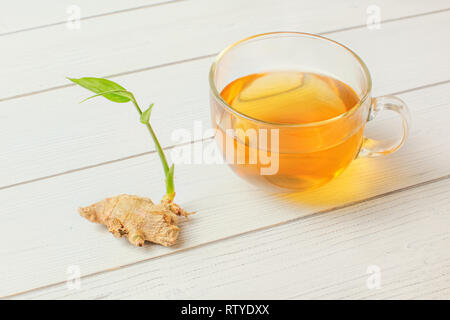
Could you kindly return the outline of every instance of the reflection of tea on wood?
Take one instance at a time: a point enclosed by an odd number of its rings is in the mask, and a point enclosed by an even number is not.
[[[290,71],[281,71],[247,75],[237,79],[226,86],[221,93],[222,98],[233,108],[248,117],[269,123],[269,125],[237,117],[227,125],[218,128],[223,134],[223,129],[240,129],[279,128],[279,170],[275,175],[260,176],[261,163],[251,164],[233,164],[233,169],[239,174],[256,181],[263,179],[281,187],[299,189],[307,188],[323,184],[342,172],[357,154],[362,142],[363,123],[355,125],[340,121],[315,124],[313,123],[338,117],[358,104],[359,98],[352,88],[339,80],[319,74]],[[238,134],[234,141],[235,148],[244,147],[249,155],[252,151],[246,137],[240,140]],[[296,127],[285,125],[304,125]]]

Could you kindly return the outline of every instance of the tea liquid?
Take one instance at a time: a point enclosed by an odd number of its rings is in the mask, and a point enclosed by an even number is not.
[[[264,164],[235,164],[231,166],[239,174],[256,181],[263,179],[282,188],[303,189],[323,184],[343,171],[356,156],[362,143],[363,122],[359,123],[343,121],[336,121],[326,125],[322,124],[314,125],[314,123],[338,117],[353,108],[359,102],[359,97],[350,86],[336,79],[324,75],[294,71],[284,71],[253,74],[239,78],[227,85],[221,93],[222,98],[233,108],[246,116],[265,122],[270,123],[272,128],[279,126],[279,171],[273,175],[261,176],[258,169]],[[230,121],[232,129],[243,129],[256,128],[261,125],[243,118]],[[245,137],[239,140],[238,136],[235,140],[235,148],[243,144],[247,152],[251,151]],[[308,125],[304,128],[288,126],[287,125]],[[223,127],[218,129],[223,131]]]

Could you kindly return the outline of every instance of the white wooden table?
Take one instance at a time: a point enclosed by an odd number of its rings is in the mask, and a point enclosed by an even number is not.
[[[12,298],[75,298],[102,299],[125,298],[265,298],[286,299],[309,298],[450,298],[450,4],[448,0],[360,0],[244,0],[125,0],[31,0],[3,1],[0,7],[0,221],[0,296]],[[151,120],[165,148],[178,148],[170,135],[174,128],[192,129],[194,121],[201,121],[205,129],[210,127],[207,74],[214,55],[227,45],[252,34],[283,30],[291,30],[322,34],[350,46],[366,61],[374,79],[374,95],[395,94],[407,102],[412,111],[413,127],[406,145],[398,152],[385,158],[356,160],[341,177],[319,190],[294,194],[276,195],[258,190],[237,178],[225,165],[181,165],[176,168],[177,202],[199,213],[183,223],[178,244],[170,249],[152,244],[142,248],[131,247],[125,239],[116,239],[102,226],[92,224],[78,215],[76,208],[123,192],[158,198],[163,194],[163,175],[154,147],[131,105],[117,105],[100,98],[80,105],[87,92],[70,84],[64,77],[107,76],[132,90],[143,103],[156,102]],[[80,286],[70,278],[80,270]],[[378,26],[366,22],[374,22],[378,11],[382,22]],[[204,143],[212,143],[211,137],[204,137]]]

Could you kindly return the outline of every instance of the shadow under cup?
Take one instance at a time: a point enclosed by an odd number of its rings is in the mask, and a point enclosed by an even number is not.
[[[404,117],[403,136],[400,141],[382,142],[364,138],[363,133],[371,111],[376,105],[376,99],[370,98],[371,84],[370,75],[363,61],[349,49],[334,41],[315,35],[291,32],[278,32],[254,36],[237,42],[220,53],[211,67],[210,76],[210,95],[211,117],[213,125],[216,129],[216,140],[224,157],[234,171],[245,180],[263,187],[267,186],[284,189],[303,190],[319,186],[329,181],[341,173],[359,153],[371,156],[390,153],[398,148],[403,143],[407,127],[407,117]],[[359,98],[359,102],[347,111],[334,118],[323,121],[299,124],[272,123],[255,119],[239,112],[225,102],[220,93],[228,84],[237,79],[252,74],[283,70],[306,72],[324,75],[340,80],[352,88]],[[394,108],[407,108],[396,97],[396,101],[380,106],[401,113]],[[366,142],[371,142],[371,149],[364,148]]]

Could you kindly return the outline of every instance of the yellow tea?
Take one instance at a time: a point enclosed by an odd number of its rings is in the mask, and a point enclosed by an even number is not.
[[[320,74],[292,71],[281,71],[246,75],[228,84],[221,93],[221,97],[234,109],[249,118],[260,120],[255,122],[244,117],[237,117],[233,119],[223,119],[217,127],[220,133],[219,139],[224,139],[228,134],[225,129],[242,129],[243,133],[250,129],[259,129],[278,130],[278,143],[276,151],[271,146],[271,142],[264,146],[249,143],[250,134],[237,134],[233,137],[234,151],[245,150],[245,161],[231,163],[232,168],[240,175],[255,182],[262,181],[284,188],[303,189],[321,185],[341,173],[356,156],[362,143],[363,125],[355,125],[355,122],[340,121],[339,116],[354,108],[360,99],[351,87],[336,79]],[[275,155],[278,161],[275,173],[267,175],[261,174],[261,169],[268,163],[262,163],[259,156],[252,162],[249,155],[254,151],[258,154],[263,151],[269,153],[273,160]],[[224,148],[225,143],[221,140],[219,144]]]

